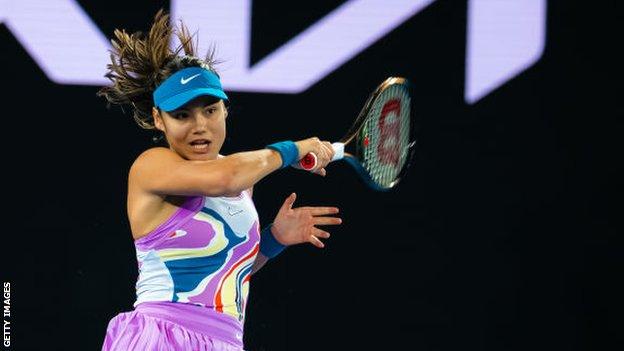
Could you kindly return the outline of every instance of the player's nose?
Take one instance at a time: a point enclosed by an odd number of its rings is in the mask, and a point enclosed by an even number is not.
[[[199,112],[195,112],[193,115],[195,127],[198,129],[202,129],[204,130],[208,129],[209,121],[209,120],[203,113]]]

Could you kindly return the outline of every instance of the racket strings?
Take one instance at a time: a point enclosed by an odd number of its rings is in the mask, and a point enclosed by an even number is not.
[[[385,89],[375,100],[367,116],[366,120],[359,136],[360,156],[363,166],[369,174],[373,182],[383,188],[390,188],[397,179],[406,161],[409,152],[410,124],[410,97],[406,86],[399,84],[395,84]]]

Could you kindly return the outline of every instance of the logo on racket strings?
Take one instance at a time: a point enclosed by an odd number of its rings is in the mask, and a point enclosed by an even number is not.
[[[396,168],[399,162],[400,127],[401,103],[399,99],[392,99],[385,103],[382,109],[378,124],[380,133],[380,142],[377,147],[378,157],[381,163],[392,166]]]

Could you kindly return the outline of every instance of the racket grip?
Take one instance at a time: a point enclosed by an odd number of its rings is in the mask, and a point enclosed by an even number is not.
[[[304,170],[311,171],[316,168],[318,162],[317,157],[314,153],[308,153],[300,160],[294,166],[295,168],[299,168]],[[334,151],[334,155],[330,162],[342,159],[344,156],[344,143],[336,142],[331,145]]]
[[[307,153],[302,159],[298,161],[298,164],[302,170],[310,171],[316,167],[317,163],[317,156],[313,153]]]

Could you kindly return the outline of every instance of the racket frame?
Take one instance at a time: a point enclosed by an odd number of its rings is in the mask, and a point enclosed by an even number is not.
[[[344,160],[351,165],[364,181],[370,187],[377,191],[388,191],[395,187],[406,174],[411,164],[415,153],[416,145],[416,127],[413,122],[414,110],[413,104],[411,100],[412,95],[412,87],[410,83],[407,79],[400,77],[389,77],[376,88],[369,96],[358,116],[350,128],[340,141],[346,146],[352,142],[360,132],[376,98],[385,90],[395,84],[401,84],[407,88],[410,99],[410,129],[408,133],[410,142],[408,145],[408,154],[402,168],[399,172],[395,180],[387,187],[383,187],[377,184],[372,178],[369,173],[361,164],[357,155],[344,151]]]

